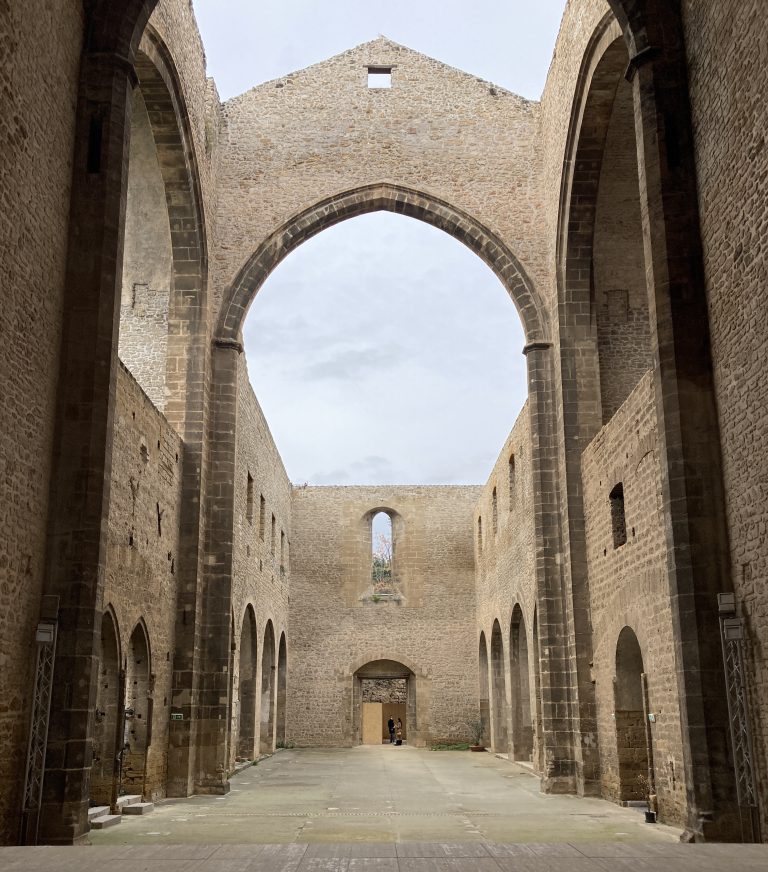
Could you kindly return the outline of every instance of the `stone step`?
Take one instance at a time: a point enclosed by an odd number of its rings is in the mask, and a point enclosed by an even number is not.
[[[142,815],[150,813],[154,810],[154,803],[150,802],[139,802],[122,806],[122,815]]]
[[[121,823],[121,815],[104,814],[90,820],[90,827],[93,829],[104,829]]]
[[[95,818],[103,816],[109,814],[110,810],[109,806],[96,806],[88,808],[88,818],[89,822]]]
[[[134,795],[129,794],[118,797],[116,804],[117,810],[121,810],[123,807],[134,804],[139,803],[143,800],[141,795]]]

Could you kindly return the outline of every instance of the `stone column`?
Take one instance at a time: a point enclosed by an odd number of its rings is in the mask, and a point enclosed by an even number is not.
[[[60,597],[59,627],[39,840],[59,844],[76,842],[86,835],[98,666],[98,656],[111,474],[111,460],[127,170],[134,71],[129,62],[116,54],[101,52],[83,55],[78,106],[67,268],[65,285],[56,430],[54,442],[45,592]]]
[[[728,749],[727,707],[720,645],[716,594],[731,589],[728,558],[718,423],[716,413],[698,212],[694,149],[687,86],[687,74],[679,3],[654,5],[657,10],[640,33],[647,43],[636,41],[627,74],[633,84],[643,230],[655,369],[655,384],[662,477],[662,493],[671,604],[676,643],[676,660],[688,810],[688,832],[697,840],[738,838],[734,777]]]
[[[553,348],[550,342],[539,341],[529,343],[523,350],[527,357],[532,456],[531,461],[534,502],[536,596],[539,639],[539,660],[535,665],[540,674],[541,704],[541,736],[544,748],[541,782],[543,791],[558,793],[575,792],[577,785],[569,659],[572,655],[567,644],[567,617],[561,556],[560,501],[558,485],[558,459],[555,432],[555,403],[552,367]]]
[[[236,341],[216,340],[213,345],[211,412],[206,489],[206,526],[202,598],[203,628],[200,686],[198,695],[197,752],[195,792],[221,794],[230,791],[227,775],[230,678],[229,673],[232,615],[232,584],[234,537],[234,507],[238,402],[238,367],[242,346]]]

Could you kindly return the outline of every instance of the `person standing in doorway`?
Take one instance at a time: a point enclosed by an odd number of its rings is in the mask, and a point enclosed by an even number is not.
[[[398,717],[396,727],[396,744],[401,746],[403,737],[402,726],[402,720]]]
[[[390,716],[387,723],[389,734],[389,740],[390,744],[394,744],[395,740],[395,723],[392,717]]]

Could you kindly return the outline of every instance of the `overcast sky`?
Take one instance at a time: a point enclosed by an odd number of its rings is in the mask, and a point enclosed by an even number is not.
[[[526,396],[522,330],[514,305],[490,269],[460,243],[426,224],[390,213],[374,213],[342,223],[314,237],[289,256],[268,279],[250,309],[244,331],[250,377],[292,481],[313,484],[391,484],[484,483]],[[441,0],[195,0],[194,5],[206,49],[208,68],[224,101],[260,83],[315,63],[380,34],[534,100],[540,98],[564,5],[563,0]]]

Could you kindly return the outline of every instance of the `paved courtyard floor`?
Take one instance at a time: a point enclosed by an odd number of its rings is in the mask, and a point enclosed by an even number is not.
[[[680,830],[645,823],[641,809],[625,809],[603,800],[541,794],[538,779],[524,768],[488,753],[442,752],[386,745],[327,750],[285,750],[231,778],[232,791],[225,797],[204,796],[159,802],[150,816],[124,818],[119,826],[90,834],[93,844],[344,842],[522,842],[526,843],[640,841],[675,842]]]
[[[1,872],[100,872],[125,869],[134,872],[723,872],[767,872],[768,845],[680,845],[676,829],[645,824],[641,813],[602,801],[539,794],[538,781],[527,770],[491,755],[384,747],[341,750],[284,751],[234,777],[228,797],[198,797],[160,802],[150,816],[126,818],[113,829],[91,833],[91,847],[0,848]]]

